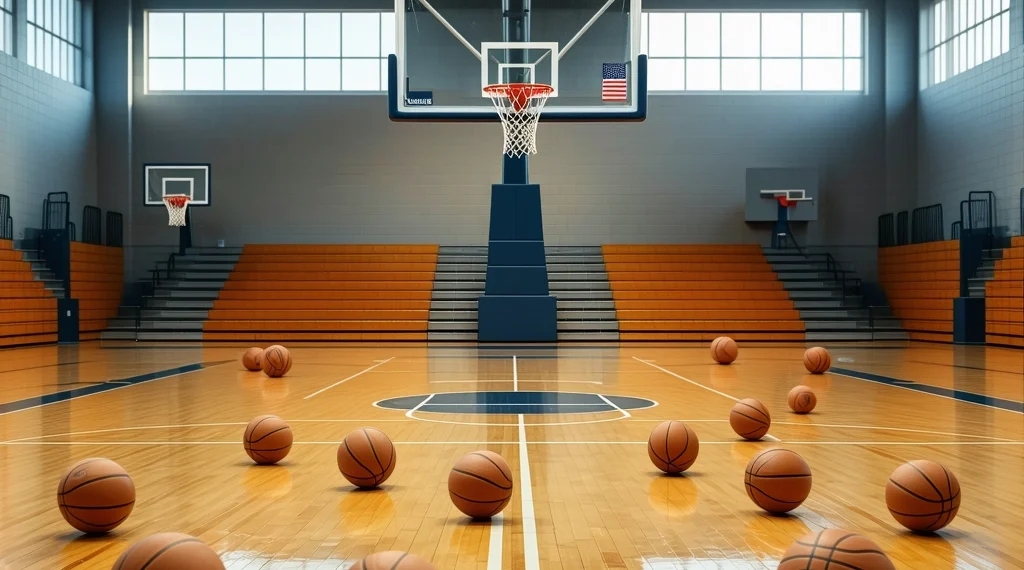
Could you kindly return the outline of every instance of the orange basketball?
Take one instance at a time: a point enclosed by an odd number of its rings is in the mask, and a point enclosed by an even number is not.
[[[273,345],[264,350],[262,361],[262,369],[267,376],[275,378],[284,376],[290,369],[292,365],[292,358],[289,351],[285,347],[278,345]]]
[[[815,393],[809,387],[800,385],[795,387],[789,392],[787,400],[789,406],[795,413],[804,414],[811,412],[815,407],[817,402]]]
[[[938,463],[925,460],[917,460],[903,464],[891,474],[887,484],[885,494],[887,507],[896,521],[910,530],[917,532],[934,532],[948,525],[957,514],[961,501],[960,485],[954,474]]]
[[[699,441],[695,432],[687,425],[678,421],[667,421],[658,425],[651,433],[648,443],[648,451],[650,459],[658,469],[667,473],[679,473],[688,469],[696,461],[699,451]]]
[[[814,374],[821,374],[827,371],[831,365],[831,358],[829,353],[825,348],[819,347],[813,347],[806,350],[803,359],[804,366],[810,372]]]
[[[91,534],[108,532],[123,523],[133,510],[136,495],[134,483],[124,468],[109,459],[99,458],[89,458],[81,461],[72,466],[59,482],[57,495],[59,508],[62,515],[71,526],[80,531]]]
[[[806,535],[796,541],[785,551],[777,570],[821,570],[825,569],[860,570],[894,570],[895,567],[881,548],[867,537],[842,529],[829,529]]]
[[[454,505],[463,513],[474,518],[489,518],[502,511],[511,499],[513,488],[512,473],[506,461],[499,454],[489,451],[476,451],[463,456],[451,470],[448,481],[449,494]]]
[[[272,415],[263,415],[254,419],[248,424],[243,437],[243,445],[246,452],[252,460],[259,464],[274,464],[285,458],[290,451],[293,441],[293,434],[289,426],[282,418]]]
[[[396,551],[385,551],[371,554],[353,566],[351,570],[436,570],[434,566],[424,559],[418,556],[404,552]]]
[[[386,434],[374,428],[362,428],[346,435],[337,452],[338,467],[344,477],[354,485],[365,488],[375,487],[386,481],[394,470],[397,457],[393,443]]]
[[[738,347],[736,343],[732,338],[723,336],[713,340],[711,344],[711,354],[713,359],[720,364],[729,364],[737,358],[738,354]]]
[[[242,365],[248,370],[253,371],[257,371],[261,370],[262,366],[263,349],[256,347],[251,347],[242,355]]]
[[[745,474],[745,485],[748,496],[761,508],[773,514],[786,513],[796,508],[808,497],[812,483],[812,474],[808,465],[797,453],[784,449],[771,449],[758,454],[748,463]]]
[[[186,568],[190,570],[223,570],[225,567],[215,551],[197,538],[182,533],[158,533],[141,540],[122,553],[113,566],[117,570],[177,570]]]
[[[737,435],[749,440],[757,440],[763,437],[769,430],[771,421],[770,414],[763,404],[757,400],[751,398],[747,398],[737,402],[732,409],[729,418],[730,425]]]

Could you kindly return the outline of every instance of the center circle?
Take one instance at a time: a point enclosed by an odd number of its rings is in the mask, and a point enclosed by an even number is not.
[[[384,399],[374,403],[376,407],[420,413],[462,414],[579,414],[635,410],[648,408],[658,405],[655,401],[640,397],[552,391],[485,391],[481,392],[452,392],[415,395]]]

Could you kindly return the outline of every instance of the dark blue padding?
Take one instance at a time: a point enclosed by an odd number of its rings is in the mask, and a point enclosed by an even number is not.
[[[540,117],[540,122],[638,122],[646,120],[648,107],[648,61],[646,55],[639,55],[637,63],[637,110],[619,113],[559,113],[557,107],[547,107]],[[390,120],[397,122],[498,122],[499,118],[493,109],[482,110],[473,112],[421,113],[398,111],[398,72],[397,55],[391,54],[388,58],[388,109]]]
[[[850,377],[916,391],[971,403],[1018,413],[1024,413],[1024,402],[1003,399],[966,391],[925,384],[920,384],[913,381],[894,378],[865,372],[833,367],[829,372]]]
[[[514,240],[510,241],[500,240],[490,240],[487,258],[488,265],[497,266],[520,266],[535,263],[537,259],[545,259],[545,246],[543,240]]]
[[[982,345],[986,344],[986,305],[984,297],[958,297],[953,300],[954,315],[953,340],[954,344],[971,344]]]
[[[478,298],[478,342],[555,342],[557,338],[557,323],[556,298],[552,296],[506,296],[484,295]]]
[[[424,394],[385,399],[375,403],[378,407],[388,409],[451,414],[573,414],[643,409],[655,406],[655,401],[638,397],[565,392],[511,391],[485,391],[479,392],[436,393],[431,395]]]
[[[524,240],[533,241],[543,240],[543,231],[540,186],[536,184],[494,184],[492,188],[490,213],[489,240],[494,241]]]
[[[509,295],[513,296],[532,295],[545,296],[549,294],[548,285],[548,277],[546,267],[515,266],[488,266],[486,276],[486,282],[484,295]]]

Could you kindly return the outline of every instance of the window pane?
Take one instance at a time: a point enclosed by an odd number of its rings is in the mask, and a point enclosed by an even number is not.
[[[844,89],[848,91],[859,91],[863,89],[862,74],[862,63],[860,59],[846,59],[844,62]]]
[[[311,60],[306,60],[306,83],[305,87],[307,91],[339,91],[341,88],[341,59],[313,59]],[[378,81],[373,90],[377,90],[379,85],[379,79]],[[374,60],[375,65],[378,60]]]
[[[150,57],[182,57],[184,44],[184,15],[180,13],[149,13],[149,26],[147,31],[148,41],[148,53]]]
[[[722,90],[731,90],[755,91],[760,89],[760,65],[758,59],[728,59],[722,61]]]
[[[826,91],[843,90],[844,69],[842,60],[834,59],[804,59],[803,64],[803,90]]]
[[[224,27],[223,14],[217,13],[187,13],[185,17],[185,49],[187,57],[222,57],[224,45]]]
[[[306,14],[305,40],[306,44],[305,57],[339,57],[341,48],[341,13],[332,13],[318,12]]]
[[[225,55],[229,57],[259,57],[263,55],[263,15],[259,13],[228,13],[225,17]]]
[[[380,28],[379,16],[375,13],[350,13],[343,13],[342,22],[342,56],[347,57],[378,57],[380,53]],[[380,71],[374,71],[375,76]]]
[[[953,27],[953,33],[959,33],[962,29],[962,6],[965,0],[952,0],[953,18],[952,17]]]
[[[656,91],[682,91],[685,87],[685,60],[679,59],[653,59],[649,61],[649,90]]]
[[[1011,0],[1002,0],[1002,10],[1005,11],[1009,11],[1010,9],[1010,4]]]
[[[762,62],[762,90],[784,90],[797,91],[801,89],[801,66],[799,60],[784,60],[764,59]]]
[[[67,80],[67,44],[58,41],[57,45],[58,49],[57,64],[55,71],[57,76],[64,80]]]
[[[978,28],[974,28],[968,32],[969,66],[972,68],[981,62],[981,56],[980,43],[978,40],[977,34]]]
[[[976,4],[977,0],[967,0],[967,23],[968,27],[973,26],[977,23],[977,18],[976,14],[977,6]]]
[[[951,46],[953,62],[953,71],[954,75],[963,71],[960,47],[960,35],[951,41]]]
[[[35,16],[36,10],[36,0],[27,0],[27,9],[26,14],[28,22],[32,23],[36,22]]]
[[[1001,17],[1002,28],[1001,33],[1001,38],[1002,46],[1001,53],[1006,53],[1009,51],[1010,39],[1010,28],[1009,30],[1010,19],[1009,12]]]
[[[304,48],[303,33],[304,18],[302,13],[265,13],[264,17],[265,27],[265,57],[302,57]],[[271,75],[268,67],[267,72],[268,82]]]
[[[219,59],[191,59],[186,60],[185,71],[185,89],[192,91],[198,90],[203,91],[218,91],[223,89],[223,60]]]
[[[36,54],[36,38],[35,40],[36,30],[34,26],[27,26],[27,49],[26,58],[29,65],[35,66]]]
[[[1002,26],[1001,21],[1002,15],[998,15],[993,19],[992,24],[991,47],[992,57],[998,57],[1001,53],[1001,32]]]
[[[722,13],[722,57],[756,57],[760,55],[760,14],[754,13]]]
[[[681,57],[685,55],[685,14],[679,13],[651,13],[649,24],[649,57]]]
[[[264,60],[265,68],[264,89],[273,91],[281,91],[304,90],[303,59],[279,59],[277,60]]]
[[[837,13],[808,13],[803,15],[803,57],[842,57],[844,48],[843,41],[844,26],[843,14]]]
[[[381,79],[380,90],[384,91],[388,90],[388,59],[381,59]]]
[[[992,11],[991,0],[982,0],[982,18],[987,19],[991,17]]]
[[[862,13],[848,13],[844,15],[844,55],[848,57],[861,57],[863,28],[862,25]]]
[[[720,89],[720,59],[714,59],[708,60],[700,59],[688,59],[686,67],[686,89],[707,91]]]
[[[179,91],[184,88],[184,60],[180,59],[152,59],[148,61],[149,67],[148,90],[155,91],[174,90]]]
[[[982,26],[982,61],[989,61],[993,56],[991,47],[993,32],[992,20],[987,20]]]
[[[347,59],[342,61],[342,89],[346,91],[378,91],[380,82],[380,66],[377,59],[368,60],[353,60]]]
[[[263,90],[263,59],[227,59],[225,62],[225,90],[240,91]]]
[[[720,13],[688,13],[686,20],[687,29],[686,34],[686,56],[691,57],[720,57]]]
[[[642,13],[641,18],[641,27],[640,54],[648,55],[649,39],[649,13]]]
[[[801,15],[786,13],[763,13],[762,18],[762,57],[797,57],[801,55],[800,49],[801,39]]]
[[[396,28],[395,15],[393,12],[389,12],[380,14],[381,22],[381,49],[380,54],[385,57],[396,52],[395,35]]]

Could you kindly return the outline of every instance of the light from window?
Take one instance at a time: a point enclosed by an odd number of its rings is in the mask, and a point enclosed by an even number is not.
[[[657,91],[864,91],[864,14],[860,12],[776,12],[756,13],[734,12],[650,12],[643,14],[641,22],[641,51],[649,56],[648,90]]]
[[[387,89],[387,56],[395,51],[394,13],[368,12],[195,12],[148,12],[147,17],[147,91],[316,91],[327,92],[350,91],[382,91]]]
[[[0,0],[0,52],[4,52],[9,54],[13,54],[13,0]]]
[[[82,37],[81,21],[82,15],[81,0],[27,0],[26,5],[27,33],[26,44],[26,59],[29,64],[54,76],[79,85],[83,84]],[[3,36],[0,46],[5,42],[12,42],[11,34],[0,32]],[[12,0],[0,0],[7,9],[11,8]],[[1,15],[6,23],[10,14],[5,10]],[[0,30],[5,28],[7,24],[2,24]]]
[[[1010,47],[1010,0],[940,0],[932,2],[922,14],[922,35],[927,38],[927,48],[921,58],[921,87],[925,88],[942,82],[1008,52]]]

